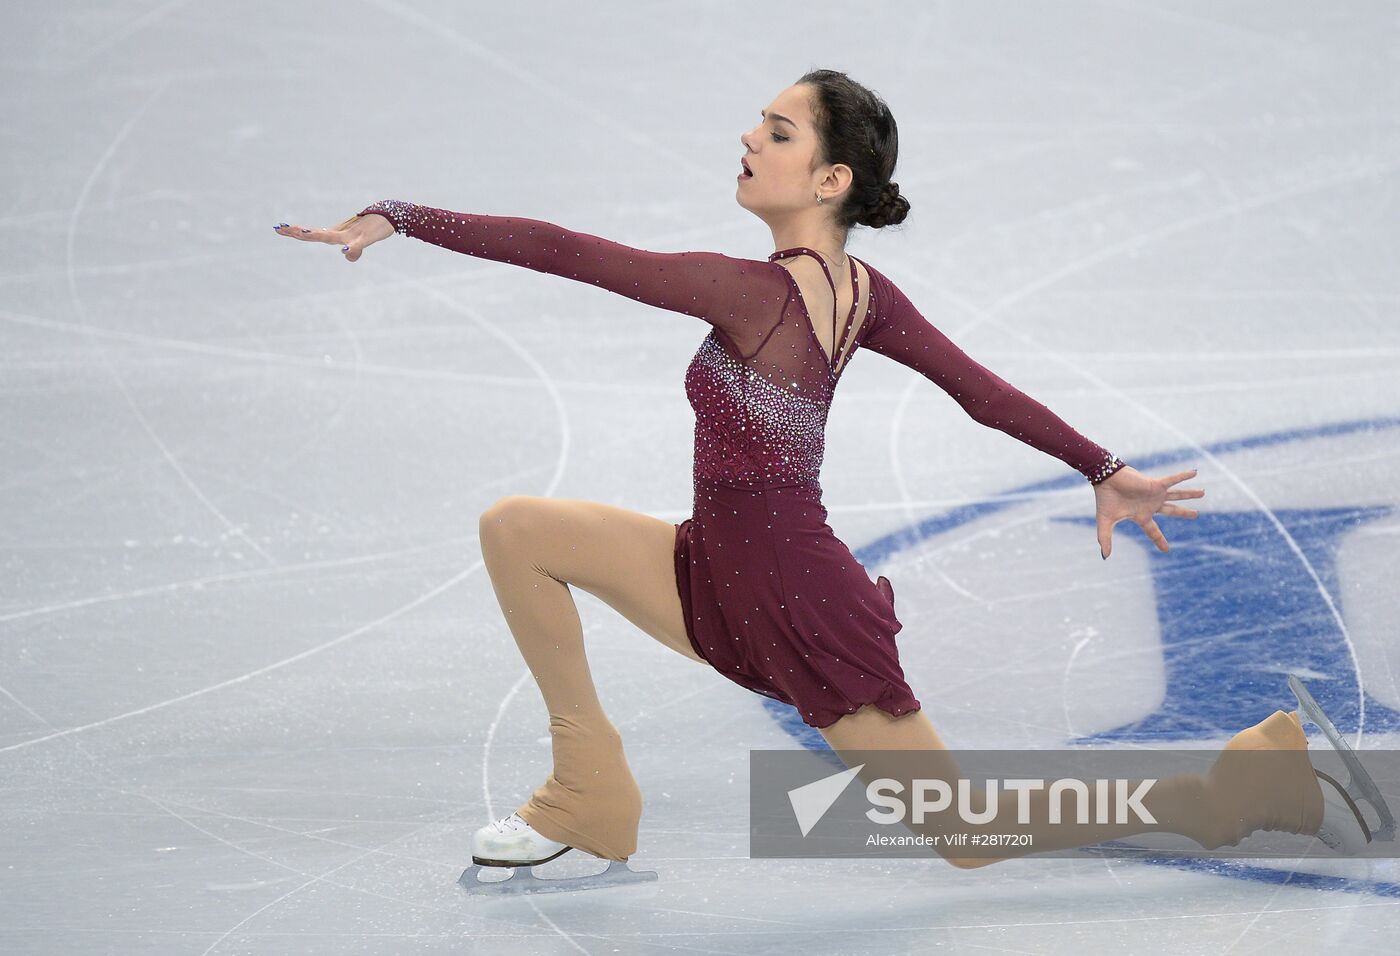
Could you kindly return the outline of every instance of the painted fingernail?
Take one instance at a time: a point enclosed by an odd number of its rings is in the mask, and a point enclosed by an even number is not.
[[[348,252],[350,246],[346,245],[342,247],[342,252]]]
[[[279,224],[279,228],[283,227],[287,227],[289,224],[285,222],[283,222]]]
[[[311,229],[307,227],[303,227],[300,232],[307,233],[311,231]]]
[[[1101,551],[1101,558],[1105,560],[1106,560],[1107,556],[1106,553],[1105,553]]]

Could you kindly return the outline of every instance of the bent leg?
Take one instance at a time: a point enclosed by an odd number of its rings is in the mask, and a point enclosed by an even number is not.
[[[587,661],[580,618],[570,590],[571,584],[595,594],[648,634],[687,657],[704,663],[689,645],[674,572],[674,525],[650,516],[595,502],[514,495],[495,502],[480,518],[480,539],[487,570],[505,619],[537,684],[549,714],[554,771],[517,812],[543,835],[608,859],[625,859],[635,852],[642,797],[626,761],[620,736],[601,706]]]

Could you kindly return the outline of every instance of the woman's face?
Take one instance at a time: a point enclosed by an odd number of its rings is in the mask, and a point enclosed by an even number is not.
[[[762,111],[759,124],[740,137],[745,148],[742,159],[753,175],[745,174],[741,165],[736,197],[740,205],[757,214],[799,210],[815,204],[815,194],[823,171],[811,169],[818,145],[806,86],[797,84],[785,90]]]

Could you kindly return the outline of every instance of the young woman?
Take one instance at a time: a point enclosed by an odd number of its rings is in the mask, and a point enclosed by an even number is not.
[[[1108,558],[1114,524],[1131,519],[1164,553],[1169,547],[1153,515],[1195,518],[1198,512],[1170,502],[1204,496],[1200,488],[1174,488],[1197,472],[1149,478],[1071,428],[1051,411],[970,358],[926,319],[886,275],[845,251],[851,227],[897,225],[910,209],[892,178],[898,135],[892,113],[876,95],[838,71],[818,70],[805,75],[761,112],[762,123],[744,134],[736,201],[770,227],[776,251],[761,262],[710,252],[659,253],[637,249],[539,220],[454,212],[393,199],[378,202],[329,230],[279,225],[281,235],[337,245],[352,263],[368,246],[397,232],[461,252],[590,283],[661,308],[697,317],[711,325],[684,377],[695,415],[693,515],[677,525],[605,504],[514,495],[495,502],[480,518],[480,540],[495,595],[549,709],[554,768],[550,776],[516,812],[477,831],[473,859],[482,865],[527,866],[576,848],[609,860],[624,861],[635,851],[642,801],[616,729],[599,706],[570,585],[595,594],[657,641],[748,689],[791,704],[837,751],[946,750],[899,667],[893,591],[885,577],[873,582],[826,522],[819,480],[828,410],[845,367],[858,349],[876,352],[923,374],[950,394],[975,421],[1015,437],[1079,470],[1094,489],[1100,552]],[[1278,711],[1232,738],[1209,775],[1182,775],[1158,782],[1146,803],[1159,825],[1049,825],[1049,801],[1043,790],[1031,798],[1033,844],[998,858],[1072,847],[1151,830],[1180,833],[1212,848],[1265,828],[1318,834],[1335,847],[1363,845],[1364,823],[1336,784],[1313,771],[1297,713]],[[1248,772],[1232,755],[1251,748],[1282,751],[1273,773]],[[927,826],[942,832],[971,830],[949,812]],[[995,860],[945,855],[955,865],[972,868]]]

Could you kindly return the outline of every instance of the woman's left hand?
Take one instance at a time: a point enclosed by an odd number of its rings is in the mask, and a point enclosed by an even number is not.
[[[1130,519],[1139,525],[1162,552],[1169,551],[1168,543],[1152,516],[1157,513],[1195,519],[1198,511],[1167,503],[1171,500],[1203,497],[1204,489],[1188,489],[1168,490],[1174,485],[1194,477],[1197,473],[1196,469],[1161,478],[1151,478],[1126,465],[1094,487],[1096,497],[1097,531],[1102,556],[1105,560],[1111,552],[1112,529],[1119,521]]]

